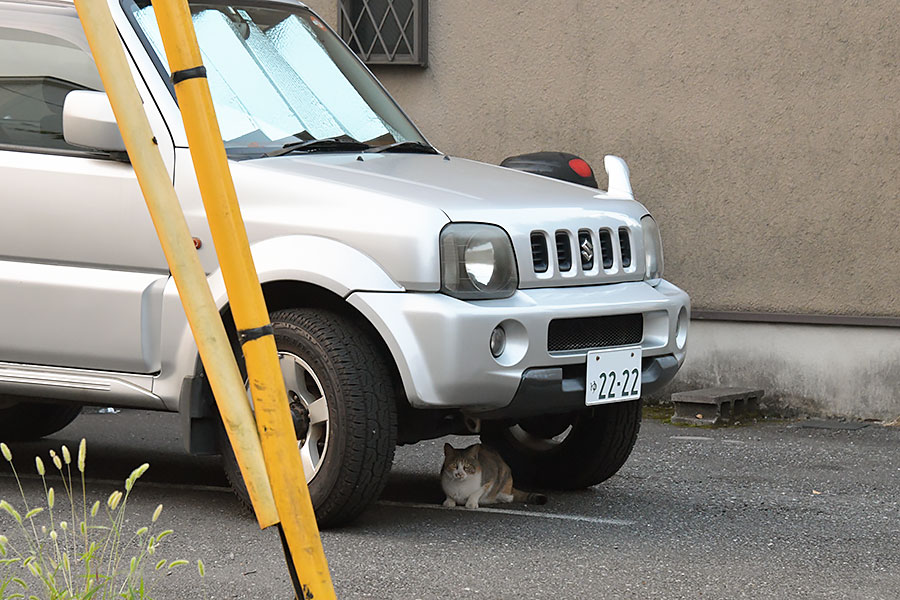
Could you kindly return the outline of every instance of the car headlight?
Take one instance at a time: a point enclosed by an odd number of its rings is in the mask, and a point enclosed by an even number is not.
[[[641,223],[643,234],[643,242],[645,258],[645,280],[659,280],[663,274],[663,251],[661,237],[658,226],[655,221],[651,216],[647,215],[641,219]]]
[[[518,276],[512,244],[506,232],[499,227],[485,224],[458,223],[445,226],[440,237],[441,259],[441,292],[460,299],[485,299],[506,298],[514,293],[518,285]]]

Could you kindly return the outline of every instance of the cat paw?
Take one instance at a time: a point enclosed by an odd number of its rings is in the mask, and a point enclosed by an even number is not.
[[[466,508],[471,509],[475,509],[479,508],[479,505],[477,500],[468,500],[466,503]]]
[[[447,498],[443,503],[444,508],[445,507],[455,507],[456,505],[456,501],[451,498]]]

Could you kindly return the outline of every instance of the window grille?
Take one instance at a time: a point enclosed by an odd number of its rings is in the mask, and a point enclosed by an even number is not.
[[[365,63],[372,65],[393,64],[427,66],[427,0],[338,0],[340,36]]]

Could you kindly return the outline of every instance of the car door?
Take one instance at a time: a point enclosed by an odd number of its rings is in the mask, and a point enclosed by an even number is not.
[[[160,319],[163,290],[170,275],[132,167],[124,158],[69,145],[62,136],[62,107],[66,93],[79,89],[103,89],[74,7],[37,3],[0,6],[0,241],[0,362],[47,365],[132,373],[153,373],[160,370]],[[157,140],[170,169],[174,166],[174,148],[164,123],[138,81]]]

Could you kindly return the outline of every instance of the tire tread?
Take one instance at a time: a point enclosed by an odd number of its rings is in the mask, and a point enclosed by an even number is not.
[[[336,526],[348,522],[357,516],[379,496],[385,485],[392,465],[397,435],[396,401],[398,389],[386,358],[364,330],[345,316],[323,309],[297,308],[276,311],[271,314],[271,321],[276,327],[276,343],[285,330],[302,337],[330,360],[327,367],[333,372],[338,390],[335,398],[329,398],[329,402],[343,400],[347,442],[338,474],[326,497],[314,506],[320,527]],[[242,499],[247,502],[239,470],[226,468],[229,481]],[[337,426],[332,421],[328,427]]]
[[[595,407],[578,416],[568,437],[555,449],[543,452],[531,451],[522,447],[512,436],[507,429],[489,430],[482,434],[482,441],[497,450],[509,464],[517,483],[545,488],[564,490],[580,489],[601,483],[614,475],[628,459],[638,436],[641,420],[641,400]]]

